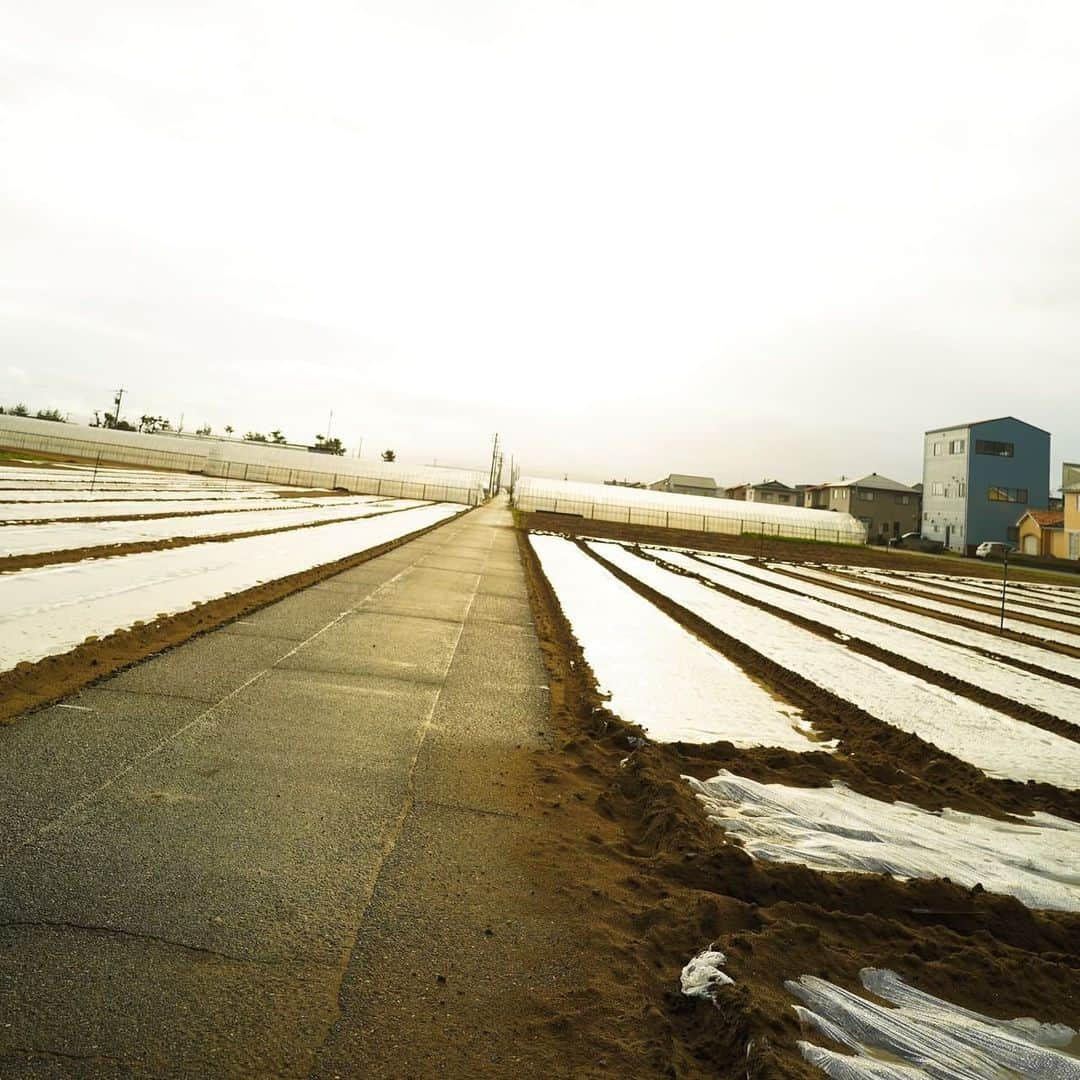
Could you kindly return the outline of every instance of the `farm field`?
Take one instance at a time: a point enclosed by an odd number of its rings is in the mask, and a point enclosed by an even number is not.
[[[183,474],[78,466],[19,467],[0,467],[0,686],[8,690],[0,720],[57,695],[51,686],[68,690],[107,671],[259,604],[261,594],[277,596],[314,580],[311,575],[398,543],[403,538],[435,526],[461,512],[462,506],[366,496],[287,492],[261,484],[242,484]]]
[[[1080,969],[1080,588],[1031,582],[1012,585],[1004,635],[989,614],[1000,595],[982,576],[848,565],[838,558],[787,562],[772,549],[766,558],[533,532],[527,535],[541,624],[562,659],[567,715],[590,734],[588,752],[572,736],[569,744],[591,770],[613,760],[615,778],[598,798],[605,811],[622,815],[629,845],[655,874],[648,899],[623,896],[626,921],[649,926],[638,946],[644,964],[678,966],[692,1008],[668,1018],[668,1036],[723,1075],[877,1077],[1080,1076]]]

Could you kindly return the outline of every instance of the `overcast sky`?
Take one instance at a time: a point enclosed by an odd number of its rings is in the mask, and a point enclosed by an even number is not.
[[[269,431],[307,442],[333,415],[333,433],[366,455],[393,446],[403,461],[482,462],[495,429],[526,472],[651,480],[672,471],[712,474],[723,483],[776,476],[792,484],[875,470],[909,483],[919,479],[924,429],[1010,413],[1053,431],[1053,462],[1080,459],[1080,7],[1066,3],[610,0],[132,1],[10,0],[0,12],[0,402],[59,408],[82,420],[126,387],[125,412]]]

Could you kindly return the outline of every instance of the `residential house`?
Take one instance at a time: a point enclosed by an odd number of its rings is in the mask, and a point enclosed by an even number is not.
[[[798,490],[775,480],[766,480],[760,483],[745,483],[731,487],[726,490],[726,498],[741,501],[797,506],[801,505]]]
[[[1050,432],[1010,416],[930,430],[924,436],[922,534],[943,543],[947,550],[971,554],[982,541],[1015,542],[1016,517],[1027,507],[1046,508],[1049,496]]]
[[[1064,504],[1064,519],[1063,523],[1064,539],[1063,557],[1071,559],[1080,559],[1080,464],[1065,463],[1063,467],[1063,476],[1062,489]]]
[[[715,479],[710,477],[681,474],[670,474],[665,478],[648,485],[650,489],[664,492],[713,497],[717,497],[718,489]]]
[[[803,495],[803,505],[809,508],[822,509],[851,514],[865,525],[869,542],[894,538],[920,529],[921,503],[919,491],[875,472],[857,479],[844,479],[811,487]]]
[[[1042,510],[1034,509],[1025,512],[1017,523],[1019,551],[1025,555],[1067,558],[1067,548],[1064,524],[1064,512],[1059,510]]]

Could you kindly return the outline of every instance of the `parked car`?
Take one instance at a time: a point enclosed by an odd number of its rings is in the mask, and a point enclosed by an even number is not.
[[[1006,554],[1011,555],[1016,553],[1017,549],[1014,547],[1001,542],[991,541],[984,541],[977,546],[975,553],[977,557],[985,559],[988,558],[1004,558]]]
[[[895,537],[889,540],[889,547],[932,553],[942,552],[944,546],[942,542],[923,537],[919,532],[908,532],[899,537]]]

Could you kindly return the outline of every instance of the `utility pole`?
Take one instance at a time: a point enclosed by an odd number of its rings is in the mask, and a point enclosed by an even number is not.
[[[116,391],[116,395],[114,399],[114,407],[113,422],[112,427],[115,428],[118,426],[120,419],[120,409],[122,398],[125,392],[125,388],[121,388]]]
[[[493,441],[490,470],[489,471],[489,483],[488,488],[489,494],[489,498],[493,498],[495,494],[495,481],[496,461],[499,445],[499,434],[495,433]]]

